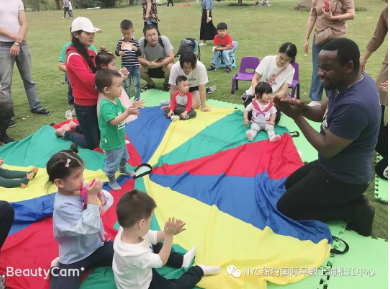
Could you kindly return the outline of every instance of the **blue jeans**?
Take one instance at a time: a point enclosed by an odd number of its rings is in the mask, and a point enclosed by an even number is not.
[[[97,105],[91,106],[81,106],[74,103],[74,106],[79,125],[83,134],[81,135],[74,132],[67,131],[64,135],[64,138],[69,140],[75,143],[79,146],[83,148],[91,149],[92,150],[99,146],[100,136],[100,131],[98,126],[97,111]]]
[[[40,100],[36,92],[36,83],[33,81],[31,71],[31,57],[29,49],[27,43],[24,41],[20,47],[20,53],[16,56],[12,56],[10,53],[10,49],[14,42],[0,42],[0,74],[1,94],[1,98],[12,102],[12,95],[11,91],[13,71],[15,62],[18,69],[21,77],[23,81],[25,92],[27,96],[29,104],[29,108],[31,112],[35,112],[42,109],[42,105]]]
[[[134,87],[135,93],[135,99],[139,100],[140,98],[140,73],[139,66],[125,66],[129,73],[128,78],[124,80],[124,88],[129,97],[130,98],[131,98],[130,91],[131,83],[131,79],[132,79]]]
[[[127,162],[130,158],[127,150],[127,146],[125,145],[117,149],[111,150],[107,150],[106,153],[106,161],[104,170],[107,177],[111,177],[114,176],[118,168],[118,167],[122,168],[126,167]]]
[[[214,51],[214,53],[212,59],[212,63],[211,61],[212,66],[215,66],[218,61],[220,61],[220,59],[223,59],[226,66],[231,66],[230,60],[230,56],[229,54],[231,50],[224,50],[220,51]]]
[[[65,73],[65,81],[68,85],[68,95],[67,93],[68,101],[68,105],[73,105],[74,103],[74,98],[72,94],[72,89],[67,73]]]
[[[322,99],[323,92],[323,88],[321,80],[319,76],[318,75],[318,56],[320,52],[322,49],[323,45],[317,45],[314,43],[315,37],[313,37],[312,51],[312,55],[313,71],[311,84],[309,96],[313,101],[321,101]],[[325,91],[327,96],[329,95],[330,91],[327,90]]]

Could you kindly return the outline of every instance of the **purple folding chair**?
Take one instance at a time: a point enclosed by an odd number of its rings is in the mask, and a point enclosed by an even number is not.
[[[238,87],[238,80],[245,81],[252,81],[252,79],[255,74],[255,70],[259,64],[261,60],[257,57],[243,57],[241,60],[239,72],[238,74],[234,74],[232,81],[231,94],[234,94],[235,88],[237,91]],[[249,72],[245,71],[248,69],[253,69],[253,72]]]
[[[291,95],[291,98],[295,98],[300,99],[300,91],[299,74],[299,64],[296,62],[295,62],[292,64],[295,70],[295,74],[294,75],[292,84],[288,86],[292,89]],[[297,91],[296,98],[295,96],[295,91]]]

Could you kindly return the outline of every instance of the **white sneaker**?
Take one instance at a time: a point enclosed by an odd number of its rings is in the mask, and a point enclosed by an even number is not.
[[[72,116],[76,116],[76,113],[74,108],[72,111]]]
[[[206,46],[207,44],[202,42],[202,43],[199,44],[199,46]]]
[[[179,120],[180,118],[180,117],[176,115],[172,115],[171,118],[171,119],[173,122]]]
[[[310,106],[320,106],[321,104],[321,102],[319,101],[312,101],[307,105]]]
[[[65,112],[65,118],[68,119],[73,119],[72,111],[68,110]]]
[[[160,105],[165,106],[166,106],[170,105],[170,101],[168,100],[162,100],[161,102],[160,100]]]
[[[216,86],[211,86],[207,88],[212,92],[215,92],[216,90]]]

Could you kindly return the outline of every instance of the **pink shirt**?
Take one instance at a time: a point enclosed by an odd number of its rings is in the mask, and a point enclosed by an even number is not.
[[[18,34],[20,28],[20,24],[18,14],[19,11],[24,11],[24,6],[22,0],[0,0],[0,27],[4,29],[13,34]],[[3,35],[0,35],[0,42],[14,42],[13,39]]]

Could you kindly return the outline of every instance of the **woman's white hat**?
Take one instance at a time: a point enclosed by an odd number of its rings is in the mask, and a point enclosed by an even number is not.
[[[82,30],[83,31],[89,33],[98,33],[102,32],[102,30],[93,26],[92,22],[87,18],[85,17],[78,17],[74,19],[71,26],[71,32],[74,32]]]

